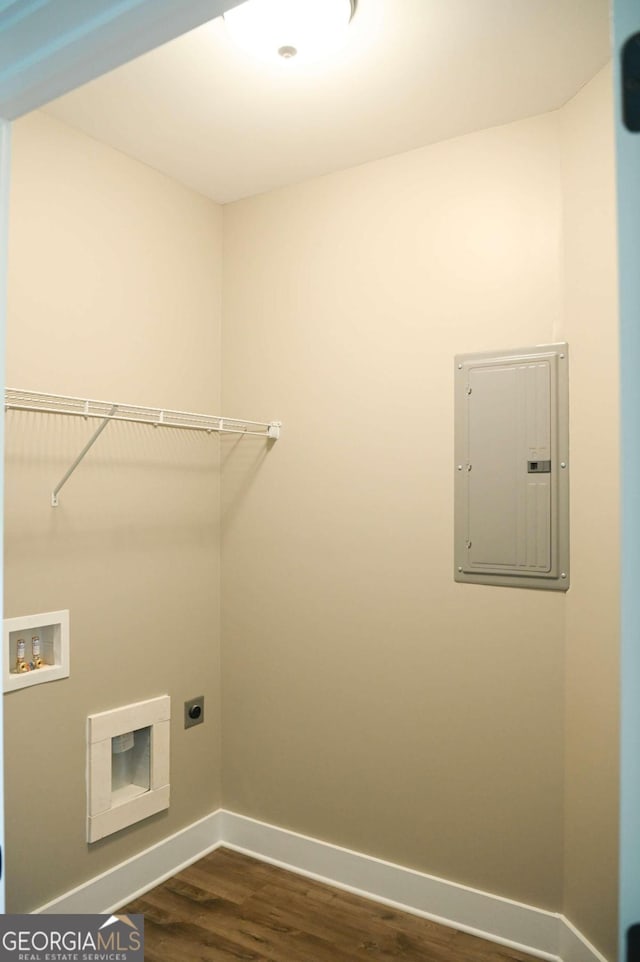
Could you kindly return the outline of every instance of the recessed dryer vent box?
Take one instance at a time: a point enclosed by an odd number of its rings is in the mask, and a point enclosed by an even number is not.
[[[521,587],[566,590],[569,586],[569,462],[568,439],[568,346],[564,343],[491,353],[459,355],[455,362],[455,502],[454,571],[455,581]]]
[[[64,610],[4,619],[4,662],[3,683],[4,693],[68,677],[70,672],[69,663],[69,610]],[[24,644],[24,671],[18,670],[18,658],[19,644],[22,640]],[[39,644],[41,662],[40,667],[35,667],[34,659],[34,637]],[[28,671],[30,664],[34,667]]]
[[[169,807],[170,699],[167,695],[89,716],[88,725],[88,842],[94,842]]]

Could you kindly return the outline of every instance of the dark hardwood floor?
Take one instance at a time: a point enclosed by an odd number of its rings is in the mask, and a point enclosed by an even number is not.
[[[225,849],[219,849],[121,909],[124,913],[142,913],[145,917],[145,962],[336,962],[510,962],[524,962],[534,957],[503,947],[308,879]]]

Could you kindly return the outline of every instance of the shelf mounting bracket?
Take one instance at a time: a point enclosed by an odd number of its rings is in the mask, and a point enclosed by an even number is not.
[[[104,419],[64,475],[53,491],[51,497],[51,505],[54,507],[58,506],[58,494],[104,430],[117,410],[119,405],[114,404],[109,413]]]

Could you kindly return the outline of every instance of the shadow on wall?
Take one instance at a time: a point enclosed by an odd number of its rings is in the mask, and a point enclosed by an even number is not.
[[[276,442],[272,439],[266,441],[256,438],[239,436],[233,437],[221,436],[221,463],[222,477],[231,483],[222,485],[221,533],[224,535],[231,525],[272,449]]]

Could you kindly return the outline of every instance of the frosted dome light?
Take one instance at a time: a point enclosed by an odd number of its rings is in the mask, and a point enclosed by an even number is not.
[[[224,21],[233,40],[246,52],[260,59],[275,63],[279,61],[313,62],[328,56],[342,44],[356,5],[356,0],[248,0],[224,14]]]

